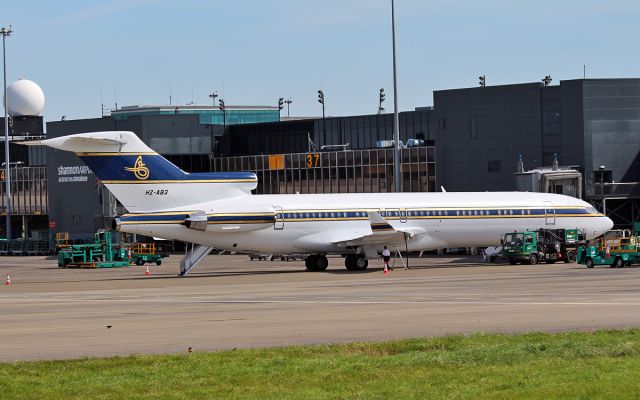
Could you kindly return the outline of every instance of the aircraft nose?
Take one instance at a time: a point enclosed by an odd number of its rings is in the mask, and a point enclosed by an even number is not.
[[[611,230],[614,224],[612,220],[608,217],[605,216],[598,219],[600,219],[598,226],[599,224],[599,235],[601,235],[610,230]]]

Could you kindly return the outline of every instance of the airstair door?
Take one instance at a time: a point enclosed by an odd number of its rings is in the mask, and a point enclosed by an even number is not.
[[[284,213],[282,207],[276,206],[274,206],[275,212],[274,230],[283,230],[284,226]]]
[[[545,224],[548,225],[555,225],[556,219],[555,209],[552,202],[548,201],[544,201],[545,219]]]

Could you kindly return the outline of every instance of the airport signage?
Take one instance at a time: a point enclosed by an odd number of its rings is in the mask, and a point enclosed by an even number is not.
[[[91,169],[86,165],[84,166],[59,166],[57,170],[58,174],[58,183],[84,182],[88,182],[88,175],[92,173]]]

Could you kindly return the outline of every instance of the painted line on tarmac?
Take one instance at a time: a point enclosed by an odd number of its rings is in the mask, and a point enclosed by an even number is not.
[[[269,300],[204,300],[200,302],[219,304],[323,304],[346,305],[458,305],[509,305],[520,306],[543,305],[577,305],[581,306],[585,305],[592,306],[596,305],[603,306],[640,306],[640,303],[598,302],[520,302],[478,301],[323,301],[307,300],[291,301]]]
[[[77,301],[99,303],[134,303],[177,304],[201,304],[205,303],[210,304],[316,304],[321,305],[325,304],[336,305],[482,305],[543,306],[551,305],[560,306],[564,305],[571,306],[631,306],[635,307],[640,306],[640,302],[596,302],[542,301],[531,302],[515,301],[404,301],[378,301],[318,300],[221,300],[197,299],[187,300],[183,299],[112,299],[78,299],[74,300],[64,299],[31,299],[31,303],[77,303]]]

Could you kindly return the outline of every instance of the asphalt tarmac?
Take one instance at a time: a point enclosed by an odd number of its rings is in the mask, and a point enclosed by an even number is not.
[[[3,282],[9,273],[13,284],[0,286],[0,361],[116,356],[137,353],[186,353],[189,346],[195,351],[212,351],[224,349],[358,341],[377,341],[397,338],[435,336],[454,333],[586,330],[640,326],[640,268],[613,269],[601,267],[589,270],[579,264],[521,265],[484,264],[476,257],[428,257],[411,260],[411,270],[396,269],[383,275],[380,262],[374,260],[367,272],[347,272],[341,258],[330,258],[329,270],[322,273],[305,271],[302,261],[250,261],[247,256],[210,256],[186,278],[177,277],[179,256],[173,256],[161,266],[150,265],[151,276],[144,275],[145,267],[90,270],[58,269],[54,258],[38,257],[0,257],[0,275]]]

